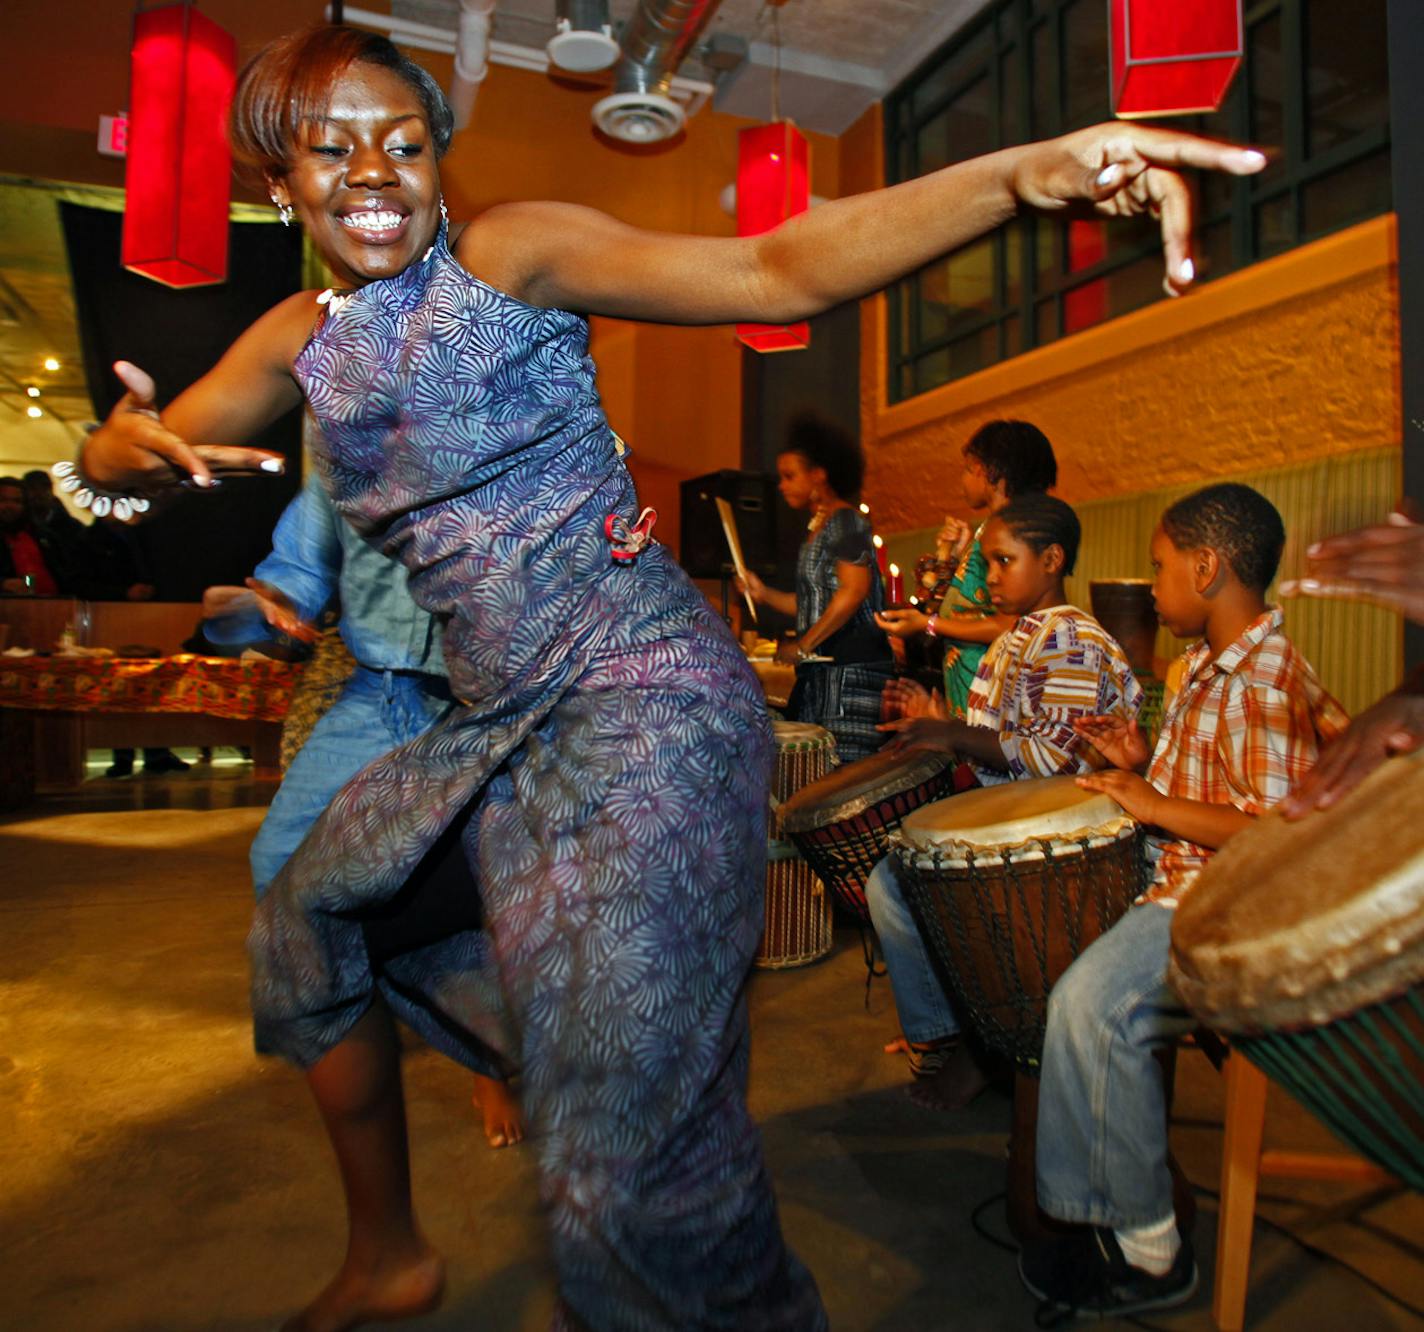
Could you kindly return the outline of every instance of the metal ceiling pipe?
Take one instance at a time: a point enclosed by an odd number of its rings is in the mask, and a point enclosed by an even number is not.
[[[478,90],[487,74],[491,29],[496,0],[461,0],[454,56],[454,69],[449,92],[449,101],[454,117],[454,129],[461,130],[469,124]]]
[[[671,138],[682,129],[686,117],[680,105],[667,95],[674,75],[718,8],[721,0],[641,0],[619,37],[623,55],[615,70],[615,92],[599,101],[592,110],[595,122],[605,133],[628,142],[650,143]]]

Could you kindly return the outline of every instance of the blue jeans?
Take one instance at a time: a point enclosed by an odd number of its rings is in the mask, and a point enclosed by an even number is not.
[[[941,985],[917,925],[907,905],[893,857],[885,857],[875,866],[865,885],[869,913],[883,952],[903,1033],[908,1040],[919,1045],[957,1034],[961,1026]]]
[[[1131,909],[1114,927],[1094,942],[1067,970],[1051,992],[1040,1082],[1037,1145],[1037,1187],[1039,1203],[1047,1213],[1066,1221],[1123,1229],[1152,1224],[1173,1215],[1162,1072],[1152,1052],[1197,1026],[1165,982],[1173,910],[1148,903]]]
[[[306,835],[314,821],[351,777],[372,761],[425,732],[452,706],[447,682],[441,677],[411,672],[380,671],[358,666],[334,704],[320,719],[288,769],[250,850],[255,892],[260,897]]]

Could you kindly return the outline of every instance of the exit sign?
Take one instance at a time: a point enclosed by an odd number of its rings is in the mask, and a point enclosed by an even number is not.
[[[98,152],[103,155],[122,158],[126,156],[129,125],[127,112],[121,112],[116,115],[103,115],[99,116]]]

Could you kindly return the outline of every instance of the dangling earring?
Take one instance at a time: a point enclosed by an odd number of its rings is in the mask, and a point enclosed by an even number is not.
[[[442,195],[440,201],[439,208],[442,220],[442,225],[448,226],[449,217],[446,205]]]
[[[294,209],[290,203],[281,203],[274,193],[271,198],[278,211],[281,222],[284,227],[290,227],[294,214]]]

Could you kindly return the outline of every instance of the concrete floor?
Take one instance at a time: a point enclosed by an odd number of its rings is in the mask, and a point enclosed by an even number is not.
[[[243,946],[249,906],[245,851],[269,791],[236,769],[86,786],[77,796],[47,800],[0,823],[0,1328],[30,1331],[267,1330],[312,1293],[341,1258],[340,1197],[321,1131],[297,1076],[250,1053]],[[923,1112],[903,1097],[904,1064],[880,1051],[896,1027],[886,982],[876,981],[866,1009],[858,937],[844,931],[830,960],[798,971],[756,974],[752,990],[755,1047],[752,1095],[790,1240],[817,1275],[837,1332],[1030,1329],[1034,1303],[1018,1286],[1012,1254],[977,1234],[970,1216],[983,1203],[983,1228],[1004,1237],[1002,1209],[988,1202],[1002,1187],[1009,1102],[993,1093],[957,1116]],[[449,1257],[451,1281],[445,1308],[410,1327],[511,1332],[545,1328],[553,1301],[529,1150],[488,1151],[468,1105],[468,1076],[426,1049],[406,1056],[418,1202],[429,1234]],[[1424,1199],[1347,1185],[1273,1183],[1258,1213],[1247,1326],[1265,1329],[1418,1328],[1424,1299]],[[1220,1148],[1221,1081],[1199,1055],[1180,1060],[1174,1149],[1194,1184],[1214,1187]],[[1204,1281],[1192,1306],[1147,1325],[1190,1332],[1208,1328],[1215,1204],[1203,1193],[1197,1227]],[[1325,1131],[1283,1096],[1275,1096],[1266,1132],[1273,1146],[1329,1147]]]

